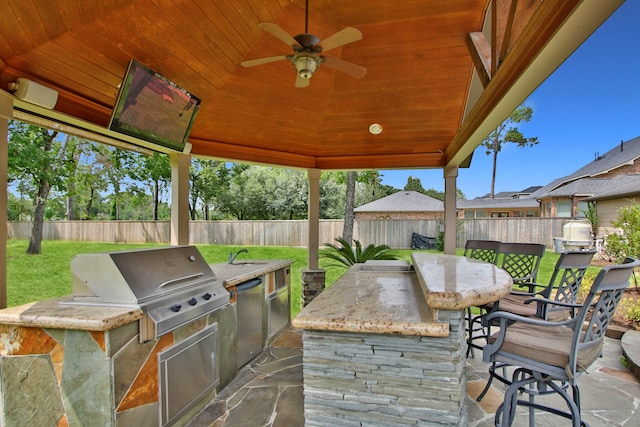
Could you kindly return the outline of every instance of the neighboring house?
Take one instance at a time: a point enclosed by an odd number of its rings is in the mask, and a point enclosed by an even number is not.
[[[571,174],[556,180],[541,189],[532,195],[540,201],[542,216],[571,217],[584,217],[583,213],[586,209],[588,201],[595,201],[600,194],[605,194],[636,179],[640,174],[640,137],[621,143],[603,155],[597,154],[594,160]],[[603,221],[599,222],[604,225]]]
[[[631,203],[627,200],[629,194],[638,196],[640,173],[640,137],[619,144],[601,156],[598,152],[594,160],[571,174],[557,179],[542,187],[531,187],[521,192],[498,193],[493,200],[486,196],[478,199],[458,201],[459,217],[464,218],[518,216],[529,216],[585,218],[589,202],[596,202],[600,226],[607,227],[615,217],[616,208]],[[623,195],[621,188],[626,189]]]
[[[355,219],[428,219],[441,218],[444,213],[444,203],[440,200],[436,199],[415,191],[399,191],[383,198],[374,201],[361,206],[354,209]]]
[[[457,200],[458,218],[523,217],[550,217],[585,218],[589,202],[595,202],[601,236],[613,232],[611,224],[617,217],[617,210],[621,207],[640,201],[640,137],[621,143],[603,155],[596,155],[594,160],[571,174],[557,179],[542,187],[537,186],[518,191],[497,193],[492,200],[488,195],[470,200]],[[361,219],[381,219],[385,218],[404,219],[436,218],[441,216],[444,210],[443,202],[414,191],[401,191],[355,209],[355,217]]]
[[[594,196],[586,198],[582,201],[596,203],[599,226],[598,235],[606,235],[616,231],[612,225],[618,217],[618,209],[629,206],[635,203],[640,203],[640,175],[634,175],[626,182],[615,186],[610,190],[601,192]]]
[[[530,197],[532,193],[541,188],[540,186],[534,186],[521,191],[504,192],[500,192],[494,195],[494,198],[490,198],[489,194],[470,200],[457,200],[458,217],[470,219],[474,218],[505,217],[540,217],[540,212],[539,205],[536,199]]]
[[[540,210],[538,201],[533,198],[478,198],[470,200],[457,200],[458,217],[467,219],[480,218],[519,217],[540,217]]]

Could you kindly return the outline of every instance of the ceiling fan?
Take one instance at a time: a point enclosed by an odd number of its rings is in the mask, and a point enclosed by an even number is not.
[[[293,48],[293,54],[261,58],[241,62],[241,66],[248,67],[284,60],[289,60],[295,68],[297,72],[295,88],[303,88],[309,86],[310,79],[315,71],[323,64],[356,78],[364,76],[367,70],[363,67],[334,57],[325,57],[321,53],[362,39],[362,33],[354,28],[348,26],[322,41],[316,36],[308,32],[308,0],[305,2],[305,32],[292,37],[279,26],[273,23],[260,23],[259,27],[263,29]]]

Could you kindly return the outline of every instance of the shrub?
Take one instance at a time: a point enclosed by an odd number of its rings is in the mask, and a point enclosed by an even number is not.
[[[619,209],[617,220],[611,224],[620,230],[620,234],[612,234],[606,237],[606,249],[609,256],[616,262],[621,262],[627,256],[636,258],[640,256],[640,204],[634,202],[630,205]]]
[[[632,322],[640,324],[640,300],[636,300],[629,298],[623,297],[619,304],[618,309],[623,317],[626,321]]]
[[[346,240],[338,236],[335,240],[342,246],[326,243],[327,249],[320,250],[320,257],[337,261],[338,264],[330,264],[345,267],[349,267],[357,263],[363,263],[368,260],[394,260],[398,258],[390,253],[390,248],[388,245],[378,245],[370,244],[363,249],[362,245],[358,240],[354,240],[355,244],[355,248],[350,246]]]

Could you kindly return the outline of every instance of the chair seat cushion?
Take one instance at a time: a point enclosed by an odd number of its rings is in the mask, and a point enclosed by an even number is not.
[[[529,296],[515,295],[507,295],[507,296],[499,300],[498,305],[499,310],[508,312],[516,314],[527,317],[535,317],[537,310],[537,304],[533,303],[528,304],[524,304],[524,301],[532,297]]]
[[[574,333],[572,329],[564,326],[554,327],[547,327],[522,323],[514,323],[508,327],[507,332],[500,350],[537,362],[557,367],[564,368],[569,379],[573,377],[569,364],[572,338]],[[588,367],[600,356],[603,346],[603,340],[598,340],[578,351],[577,370],[582,372]],[[490,338],[490,343],[495,342],[500,332],[496,332]]]
[[[526,317],[536,317],[538,304],[534,302],[525,305],[525,301],[532,298],[530,295],[517,295],[511,294],[499,300],[498,306],[498,310],[504,311],[520,315]],[[563,307],[554,306],[550,303],[547,309],[546,320],[553,321],[560,321],[565,320],[570,316],[570,311]]]

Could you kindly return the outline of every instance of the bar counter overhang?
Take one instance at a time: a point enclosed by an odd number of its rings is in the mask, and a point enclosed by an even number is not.
[[[342,277],[310,303],[292,322],[293,326],[303,330],[303,352],[305,408],[305,421],[311,425],[349,425],[358,420],[368,425],[380,425],[436,422],[440,425],[458,426],[467,424],[465,362],[465,308],[495,301],[508,294],[512,287],[512,279],[507,273],[492,264],[453,255],[414,253],[412,257],[413,265],[400,261],[372,261],[352,266]]]

